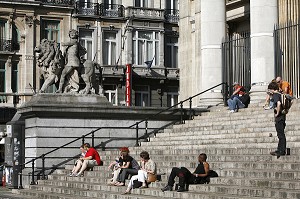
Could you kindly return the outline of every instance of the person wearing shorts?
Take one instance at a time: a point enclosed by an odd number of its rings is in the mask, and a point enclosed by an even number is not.
[[[89,168],[93,168],[93,167],[98,165],[99,167],[101,164],[101,160],[99,154],[95,148],[91,147],[89,143],[85,143],[84,145],[84,149],[87,151],[85,155],[85,157],[79,159],[82,161],[78,161],[78,162],[74,171],[72,174],[72,176],[81,176],[86,169]]]

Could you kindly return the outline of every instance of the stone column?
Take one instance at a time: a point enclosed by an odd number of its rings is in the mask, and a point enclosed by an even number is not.
[[[36,38],[34,37],[35,33],[34,34],[35,20],[35,16],[31,15],[27,15],[29,16],[25,16],[25,21],[26,25],[25,32],[26,30],[25,50],[24,70],[22,83],[23,81],[23,87],[21,92],[28,93],[32,93],[32,91],[30,86],[36,86],[32,83],[34,83],[34,72],[33,70],[37,67],[35,66],[34,65],[34,54],[33,52],[35,40]]]
[[[273,34],[274,30],[274,26],[277,22],[278,18],[278,9],[277,0],[270,0],[266,1],[258,0],[250,0],[250,14],[251,22],[250,20],[251,34],[251,85],[252,83],[251,92],[251,101],[258,101],[265,98],[265,93],[268,83],[275,77],[274,54],[274,38]]]
[[[12,56],[9,56],[7,61],[6,64],[6,73],[5,77],[6,75],[5,79],[6,83],[5,82],[6,87],[6,91],[4,92],[8,93],[12,93],[11,84],[12,67]]]
[[[218,84],[222,83],[222,41],[225,37],[225,23],[226,19],[225,4],[225,0],[201,0],[201,55],[202,59],[201,66],[201,91],[203,91]],[[222,86],[220,86],[200,96],[200,106],[207,106],[221,104],[223,96],[221,92]]]

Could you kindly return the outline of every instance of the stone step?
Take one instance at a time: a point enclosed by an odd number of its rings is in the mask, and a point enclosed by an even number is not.
[[[214,162],[228,162],[230,163],[235,162],[256,163],[274,163],[276,164],[281,163],[296,164],[300,163],[300,157],[296,154],[288,156],[282,156],[278,159],[275,157],[268,154],[259,154],[255,155],[251,154],[245,155],[213,155],[207,154],[208,156],[208,160],[207,160],[209,163]],[[163,161],[168,161],[172,162],[174,161],[178,162],[178,166],[180,162],[188,162],[192,163],[197,161],[197,158],[199,154],[183,154],[179,156],[175,155],[159,155],[151,156],[151,158],[154,162]],[[104,167],[94,167],[94,171],[99,170],[107,170],[107,166],[102,166]],[[66,165],[65,169],[71,170],[73,167],[73,165]],[[114,159],[110,160],[111,159],[106,159],[109,164],[110,162],[114,161]],[[106,158],[110,158],[110,156],[105,156]],[[137,159],[139,158],[134,158]]]
[[[147,196],[151,197],[155,196],[157,198],[209,198],[207,199],[214,198],[238,198],[236,197],[243,198],[248,198],[248,196],[242,197],[244,196],[234,196],[231,194],[223,194],[220,196],[212,192],[201,192],[197,189],[193,188],[193,185],[190,186],[191,190],[183,193],[179,193],[174,191],[170,192],[163,192],[158,188],[152,188],[150,184],[150,188],[146,189],[134,189],[131,193],[138,195],[142,198],[148,198]],[[84,190],[89,189],[90,195],[93,193],[93,189],[98,191],[96,192],[103,191],[119,197],[119,193],[125,192],[126,187],[120,187],[104,185],[100,185],[91,183],[70,183],[61,181],[44,181],[46,186],[40,185],[30,188],[47,191],[50,190],[55,190],[59,191],[62,190],[66,192],[72,191],[72,189],[80,190]],[[205,187],[212,185],[196,185],[198,189],[200,186]],[[64,188],[68,186],[69,188]],[[47,187],[51,187],[50,189]],[[132,194],[129,195],[132,196]]]
[[[180,149],[179,146],[175,147],[161,148],[161,147],[157,149],[149,151],[150,153],[150,158],[153,156],[161,155],[182,156],[196,156],[196,157],[201,153],[205,153],[209,155],[208,156],[208,160],[211,156],[210,153],[211,154],[215,156],[217,155],[221,155],[225,156],[230,155],[240,155],[244,156],[251,155],[269,155],[269,154],[272,149],[273,148],[269,148],[249,147],[241,148],[233,147],[231,144],[229,149],[229,147],[225,148],[219,148],[215,147],[209,148],[204,148],[200,150],[199,149],[198,147],[193,147],[186,149]],[[115,150],[111,151],[99,151],[101,157],[105,157],[110,159],[113,160],[117,157],[119,157],[120,152],[118,150]],[[134,157],[135,157],[138,161],[140,152],[141,152],[147,149],[143,147],[130,147],[130,155]],[[293,157],[292,155],[298,155],[300,152],[300,147],[292,147],[291,149],[291,156],[284,156],[280,157],[280,161],[281,159],[282,158],[289,158]],[[289,148],[289,144],[288,142],[288,146]],[[274,156],[269,156],[272,157]]]
[[[222,130],[227,129],[225,130],[235,129],[254,128],[266,128],[275,129],[275,125],[274,122],[260,123],[261,122],[249,123],[242,123],[232,124],[228,122],[221,125],[215,124],[207,124],[209,125],[198,123],[192,123],[185,125],[177,125],[173,127],[173,131],[175,132],[179,129],[182,131],[190,131],[188,130],[197,128],[198,131],[204,130],[202,131],[213,130]],[[286,130],[300,130],[299,123],[300,125],[300,122],[298,121],[294,123],[295,122],[290,121],[289,124],[287,121]]]
[[[37,185],[34,185],[32,189],[24,190],[19,190],[18,194],[20,195],[29,196],[34,196],[39,198],[40,199],[79,199],[86,198],[90,199],[94,198],[98,198],[115,199],[115,198],[122,199],[141,199],[141,195],[134,194],[126,195],[122,195],[121,193],[117,193],[101,191],[92,191],[86,190],[72,189],[56,187],[45,187]],[[142,196],[142,198],[149,199],[157,199],[157,197],[153,196]],[[73,194],[67,194],[71,192],[75,193]],[[160,198],[164,199],[164,196]]]
[[[276,189],[293,189],[300,190],[300,184],[299,180],[284,180],[280,179],[278,180],[274,180],[270,181],[269,179],[257,179],[253,178],[249,179],[243,178],[237,178],[235,177],[231,178],[227,176],[225,177],[210,178],[210,184],[219,184],[231,186],[242,186],[249,187],[253,186],[258,187],[266,187]]]
[[[240,134],[234,133],[228,133],[220,134],[216,133],[210,134],[201,134],[201,132],[186,132],[181,135],[179,134],[181,133],[174,133],[174,135],[171,134],[173,133],[168,134],[173,136],[163,136],[157,135],[156,137],[150,138],[151,143],[152,142],[163,141],[173,141],[182,140],[182,136],[185,136],[185,140],[199,140],[210,139],[208,140],[215,139],[213,140],[222,139],[226,139],[230,138],[230,139],[251,138],[270,138],[270,136],[277,139],[276,132],[272,131],[267,131],[269,132],[260,132],[238,133]],[[286,137],[299,137],[300,135],[300,131],[288,131],[284,133],[286,134]]]
[[[227,144],[227,146],[231,144],[237,145],[242,144],[252,144],[256,144],[256,146],[258,146],[265,143],[278,143],[278,138],[276,137],[242,137],[235,139],[233,136],[232,138],[228,136],[222,139],[203,139],[199,138],[195,139],[190,139],[186,138],[185,140],[160,140],[156,139],[150,142],[141,142],[141,146],[144,147],[148,146],[152,147],[163,146],[170,146],[178,145],[182,146],[189,145],[187,146],[194,145],[209,145],[211,146],[209,147],[214,147],[210,145],[220,144]],[[296,146],[300,146],[300,136],[288,136],[287,135],[286,140],[289,146],[293,143],[295,147]]]
[[[271,198],[289,198],[294,199],[299,198],[299,191],[297,190],[274,189],[271,189],[252,187],[227,186],[213,185],[201,185],[197,191],[190,191],[178,194],[182,194],[182,198],[199,198],[199,199],[203,197],[202,193],[206,193],[217,194],[218,196],[229,195],[227,194],[235,195],[235,197],[240,198],[248,197],[253,198],[253,199],[258,197]],[[167,195],[169,197],[176,197],[178,193],[179,192],[170,191],[162,192],[158,190],[154,192],[151,187],[151,189],[137,189],[137,193],[139,193],[144,195],[148,195],[163,196]],[[287,195],[289,197],[284,197]]]
[[[209,145],[206,141],[206,143],[195,143],[198,145],[188,144],[175,146],[173,145],[164,145],[165,150],[172,150],[177,149],[192,150],[196,149],[201,151],[206,148],[227,148],[229,143],[209,143]],[[237,143],[237,144],[233,142],[231,145],[234,145],[236,149],[240,149],[249,147],[252,148],[256,148],[254,147],[261,148],[266,148],[270,149],[269,152],[277,148],[277,144],[275,141],[272,143],[268,142],[252,143]],[[162,145],[150,145],[144,144],[141,146],[143,150],[147,151],[151,151],[160,149],[162,148]],[[300,142],[298,141],[296,142],[289,142],[287,143],[287,147],[294,148],[299,148],[300,146]]]

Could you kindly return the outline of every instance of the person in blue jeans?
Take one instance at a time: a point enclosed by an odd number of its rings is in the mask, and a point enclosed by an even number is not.
[[[227,100],[227,103],[229,107],[230,113],[236,112],[239,110],[237,109],[246,108],[250,102],[250,98],[248,94],[246,94],[244,87],[239,85],[239,83],[235,82],[233,85],[235,90],[232,95],[230,99]]]

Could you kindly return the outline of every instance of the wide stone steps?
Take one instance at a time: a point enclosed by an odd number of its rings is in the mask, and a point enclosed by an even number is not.
[[[114,198],[112,197],[120,198],[124,198],[120,194],[126,190],[126,187],[121,187],[92,183],[77,182],[72,183],[63,181],[53,181],[49,180],[47,181],[41,181],[39,185],[31,186],[30,185],[30,189],[48,192],[56,191],[57,192],[62,192],[75,195],[81,195],[90,198],[94,198],[98,197],[103,198],[102,191],[109,191],[110,195],[106,198]],[[138,196],[141,198],[193,198],[209,198],[207,199],[216,198],[237,198],[237,196],[233,196],[229,194],[222,192],[222,197],[218,196],[215,191],[211,191],[207,189],[207,185],[191,185],[189,192],[182,193],[174,192],[162,192],[160,189],[161,183],[152,183],[148,189],[134,189],[132,193],[128,198],[135,198]],[[238,198],[248,198],[248,196],[240,194]],[[82,193],[86,194],[79,194],[79,190]],[[152,186],[156,184],[160,186]],[[202,189],[204,194],[206,195],[202,195]],[[87,190],[94,190],[92,191],[85,191]],[[254,187],[251,189],[255,189]],[[133,194],[137,194],[136,196]]]
[[[285,133],[287,137],[287,147],[291,148],[289,156],[273,157],[269,153],[277,147],[278,141],[274,124],[273,110],[263,110],[261,104],[251,104],[249,108],[243,109],[236,113],[229,113],[226,107],[213,107],[210,112],[203,113],[199,116],[195,116],[193,120],[165,129],[163,133],[159,133],[150,138],[150,142],[142,142],[140,147],[130,147],[130,154],[139,161],[139,153],[144,150],[150,152],[150,158],[156,162],[158,171],[162,176],[162,181],[151,183],[148,189],[134,189],[131,195],[121,195],[127,187],[108,186],[107,182],[111,177],[111,171],[106,167],[119,156],[119,150],[107,151],[99,151],[101,157],[104,162],[104,166],[97,166],[91,171],[86,171],[83,177],[69,177],[68,174],[74,165],[67,165],[65,169],[61,169],[48,176],[48,180],[40,180],[38,185],[29,186],[26,190],[20,190],[20,194],[37,198],[76,198],[136,199],[149,198],[154,199],[163,198],[223,199],[300,199],[300,152],[300,104],[296,99],[287,117]],[[172,167],[186,167],[191,171],[195,170],[197,158],[200,153],[207,153],[210,167],[218,173],[219,177],[211,179],[211,184],[191,185],[188,192],[179,193],[174,191],[163,192],[159,189],[165,186]]]

